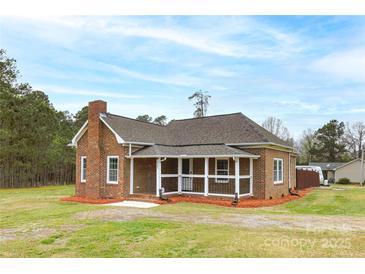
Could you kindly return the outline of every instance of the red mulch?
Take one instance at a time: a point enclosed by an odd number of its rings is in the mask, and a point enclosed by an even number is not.
[[[61,201],[68,202],[88,203],[89,204],[107,204],[124,201],[125,200],[132,200],[137,201],[150,202],[158,204],[164,204],[169,203],[166,201],[157,199],[157,198],[153,200],[150,198],[146,199],[142,198],[137,198],[133,197],[114,199],[95,199],[84,197],[75,196],[71,196],[69,197],[64,197],[60,199]]]
[[[307,194],[313,190],[313,188],[308,188],[302,190],[296,191],[301,196],[288,195],[280,198],[268,200],[259,199],[251,198],[242,198],[236,206],[232,206],[232,199],[227,198],[213,197],[191,196],[177,196],[169,197],[168,201],[160,200],[158,199],[154,200],[150,199],[146,200],[135,198],[106,199],[94,199],[74,196],[61,198],[61,201],[74,202],[94,204],[105,204],[118,202],[126,200],[146,201],[155,203],[160,204],[170,204],[182,202],[187,202],[203,204],[210,204],[228,207],[248,208],[267,207],[282,204],[291,201],[299,199]]]
[[[106,204],[118,202],[125,200],[125,198],[115,199],[95,199],[83,197],[73,196],[69,196],[71,197],[64,197],[60,199],[61,201],[70,202],[86,203],[93,204]]]
[[[299,199],[307,194],[312,191],[312,188],[302,190],[296,192],[301,196],[288,195],[281,198],[267,200],[251,198],[246,198],[240,199],[239,203],[235,207],[242,208],[248,208],[265,207],[277,205],[285,203],[291,201]],[[206,204],[211,204],[229,207],[234,207],[231,203],[232,203],[232,199],[222,198],[203,197],[191,196],[177,196],[169,198],[170,203],[187,202]]]

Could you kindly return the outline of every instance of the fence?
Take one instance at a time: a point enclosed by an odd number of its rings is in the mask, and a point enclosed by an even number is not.
[[[299,189],[303,189],[311,187],[319,187],[320,185],[320,176],[318,172],[314,171],[297,169],[296,172],[296,188]]]

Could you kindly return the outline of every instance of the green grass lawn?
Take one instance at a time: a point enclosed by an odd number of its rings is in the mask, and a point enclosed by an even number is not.
[[[0,190],[0,257],[365,257],[365,234],[357,232],[344,234],[336,231],[311,231],[273,227],[267,228],[247,228],[230,225],[195,224],[188,222],[167,221],[154,218],[144,218],[123,222],[94,219],[81,219],[74,216],[78,213],[105,209],[104,206],[59,202],[60,197],[72,195],[74,191],[73,186],[60,186],[29,189]],[[318,189],[301,199],[282,205],[269,208],[251,209],[236,209],[207,205],[184,203],[162,206],[152,209],[145,209],[170,214],[192,214],[207,214],[219,216],[232,213],[253,214],[314,215],[323,216],[328,215],[334,217],[343,215],[361,217],[365,216],[365,188],[353,187],[345,187],[343,191],[332,188],[328,190]]]
[[[187,203],[182,203],[175,205],[170,205],[156,208],[156,210],[168,213],[188,212],[192,214],[204,212],[208,214],[234,213],[253,214],[293,214],[326,215],[360,216],[365,216],[365,187],[361,188],[357,186],[335,185],[328,188],[323,188],[315,190],[308,195],[300,199],[280,205],[271,207],[259,208],[230,208],[199,204]]]

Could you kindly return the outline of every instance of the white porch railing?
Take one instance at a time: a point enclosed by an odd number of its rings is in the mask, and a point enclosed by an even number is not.
[[[187,177],[182,177],[182,188],[181,186],[182,191],[193,191],[193,178]]]

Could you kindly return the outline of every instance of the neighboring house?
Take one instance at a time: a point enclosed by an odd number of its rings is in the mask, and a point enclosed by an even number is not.
[[[345,163],[334,162],[322,163],[310,162],[309,165],[312,166],[317,166],[321,167],[323,174],[325,180],[330,180],[332,177],[333,181],[333,182],[337,182],[341,178],[348,178],[353,183],[360,183],[361,179],[361,160],[359,159],[355,159],[355,160]],[[364,167],[363,171],[364,175],[365,173]]]
[[[76,195],[92,198],[111,198],[126,197],[130,195],[145,194],[159,196],[161,189],[166,195],[195,194],[205,196],[214,196],[233,197],[236,193],[241,197],[253,197],[263,199],[277,198],[288,194],[290,188],[296,187],[296,155],[290,145],[272,134],[245,116],[241,113],[237,113],[171,121],[166,127],[108,113],[105,101],[94,101],[89,103],[88,120],[74,137],[72,143],[76,148]]]
[[[344,164],[342,161],[342,163],[336,162],[311,162],[310,161],[309,166],[319,166],[321,169],[323,174],[324,180],[331,180],[331,179],[335,180],[335,169],[340,166]]]
[[[337,182],[342,178],[347,178],[349,179],[351,183],[360,183],[365,177],[365,168],[361,168],[362,163],[361,159],[356,159],[347,163],[343,164],[335,169],[335,182]],[[361,170],[363,173],[362,177],[361,175]]]

